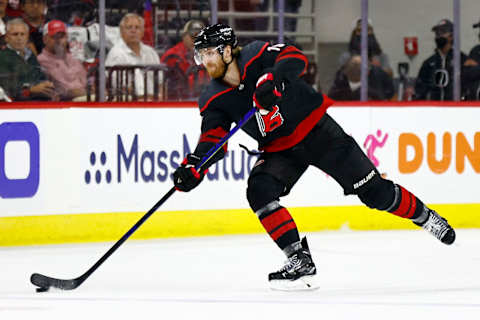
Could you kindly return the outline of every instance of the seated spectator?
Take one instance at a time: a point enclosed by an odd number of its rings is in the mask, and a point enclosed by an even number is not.
[[[350,59],[336,74],[333,86],[331,88],[328,94],[332,99],[348,101],[349,100],[360,100],[361,86],[361,56],[357,55],[353,55]],[[381,68],[372,64],[370,64],[368,72],[368,100],[388,100],[392,98],[394,94],[394,88],[392,78]]]
[[[169,84],[169,99],[189,98],[194,97],[199,95],[204,85],[210,81],[204,69],[200,67],[196,68],[193,56],[194,38],[205,26],[203,22],[199,20],[190,20],[185,25],[182,31],[182,41],[166,51],[161,58],[161,62],[169,66],[168,78]]]
[[[436,46],[435,53],[424,61],[419,71],[415,85],[415,99],[420,100],[453,100],[453,23],[447,19],[442,19],[431,29],[435,34],[435,40]],[[465,91],[470,81],[478,80],[480,76],[480,70],[476,62],[472,59],[470,59],[461,51],[461,69],[462,95],[465,95]]]
[[[29,27],[22,19],[16,18],[7,22],[5,39],[8,47],[0,51],[0,85],[13,100],[50,100],[56,98],[55,89],[53,83],[47,80],[46,75],[42,72],[36,57],[31,51],[28,46]]]
[[[368,56],[371,64],[381,68],[391,77],[393,76],[393,71],[390,65],[390,62],[387,54],[383,52],[378,41],[375,36],[371,21],[369,19],[368,24]],[[361,55],[361,18],[359,18],[354,21],[353,25],[353,29],[351,35],[348,47],[348,51],[344,52],[339,59],[339,65],[342,66],[349,60],[352,55]]]
[[[43,27],[45,23],[45,14],[47,11],[47,0],[20,0],[20,7],[23,12],[22,18],[26,22],[30,29],[30,35],[29,37],[31,44],[30,44],[32,52],[37,55],[41,52],[44,46],[43,39]]]
[[[43,39],[45,46],[38,58],[38,60],[43,70],[54,83],[55,89],[61,100],[69,100],[86,95],[87,72],[80,61],[74,58],[67,48],[67,30],[66,26],[62,21],[56,20],[52,20],[46,24],[43,31],[44,35]]]
[[[136,13],[129,13],[124,16],[120,22],[120,31],[121,37],[120,41],[112,47],[107,56],[105,64],[106,66],[129,65],[158,65],[160,62],[159,56],[153,48],[142,43],[141,39],[143,38],[144,32],[144,19]],[[144,72],[138,69],[135,72],[135,80],[136,96],[144,96]],[[153,95],[153,75],[148,73],[148,86],[147,91],[148,95]]]

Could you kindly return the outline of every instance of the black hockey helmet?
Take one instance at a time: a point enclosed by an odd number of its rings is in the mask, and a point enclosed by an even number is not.
[[[230,26],[220,23],[215,24],[207,26],[201,30],[195,38],[194,44],[195,54],[195,60],[197,64],[201,64],[200,57],[197,53],[202,49],[211,47],[215,47],[219,52],[221,54],[223,54],[223,50],[226,45],[229,45],[233,48],[237,47],[238,41],[236,36],[233,30]]]

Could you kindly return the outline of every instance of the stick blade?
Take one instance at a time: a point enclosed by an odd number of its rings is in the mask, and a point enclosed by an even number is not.
[[[47,290],[51,287],[57,288],[63,290],[72,290],[78,287],[82,282],[77,279],[63,280],[49,277],[38,273],[31,274],[30,280],[32,284],[40,288],[47,289]]]

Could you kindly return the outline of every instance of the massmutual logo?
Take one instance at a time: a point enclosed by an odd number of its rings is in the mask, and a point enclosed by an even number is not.
[[[40,174],[40,151],[39,147],[40,143],[39,132],[35,124],[31,122],[5,122],[0,124],[0,198],[31,198],[36,194],[39,186]]]
[[[190,144],[184,133],[180,142],[181,147],[176,150],[163,150],[160,145],[142,145],[140,135],[136,134],[132,136],[125,137],[119,134],[116,138],[114,147],[92,150],[86,155],[87,167],[84,173],[84,184],[91,185],[122,183],[160,183],[171,180],[173,171],[180,165],[186,154],[192,152],[191,145],[195,146],[197,142]],[[257,159],[257,155],[250,155],[243,150],[229,150],[223,159],[210,167],[207,176],[207,180],[246,180]],[[161,143],[161,145],[175,145],[176,141],[168,141],[168,143]]]

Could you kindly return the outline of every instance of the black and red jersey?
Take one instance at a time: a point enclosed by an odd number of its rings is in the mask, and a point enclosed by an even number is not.
[[[251,118],[242,129],[259,143],[259,149],[268,152],[274,152],[284,150],[292,147],[301,141],[311,130],[324,114],[326,109],[334,102],[314,89],[300,77],[307,69],[308,60],[302,52],[293,46],[280,44],[274,45],[261,41],[255,41],[242,48],[237,58],[237,63],[240,71],[241,81],[238,86],[232,87],[218,79],[212,79],[199,98],[199,106],[202,119],[201,129],[202,133],[195,153],[200,155],[204,154],[228,132],[232,123],[240,121],[243,117],[253,106],[253,96],[258,78],[268,71],[273,71],[274,77],[281,77],[283,85],[282,99],[278,104],[280,116],[284,119],[282,125],[270,132],[264,132],[262,126],[256,118]]]

